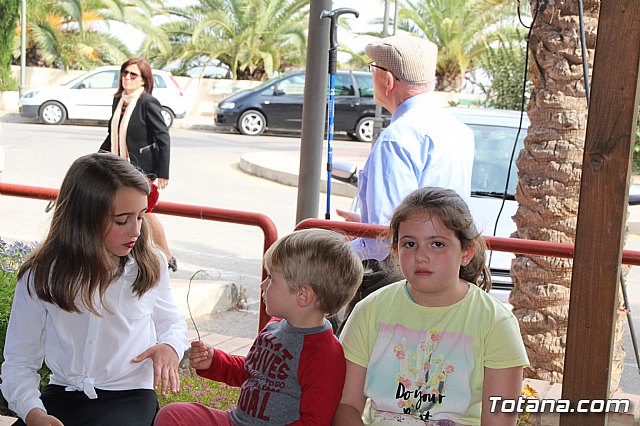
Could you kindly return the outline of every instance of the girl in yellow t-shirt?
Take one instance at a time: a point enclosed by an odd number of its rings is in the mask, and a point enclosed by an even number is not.
[[[501,413],[491,399],[516,400],[520,394],[524,367],[528,361],[516,318],[506,307],[487,293],[491,285],[489,272],[485,264],[485,243],[475,226],[467,205],[453,190],[425,187],[412,192],[395,211],[390,224],[392,246],[405,280],[389,285],[372,294],[358,304],[346,323],[341,338],[347,360],[347,374],[341,402],[334,421],[335,425],[456,425],[515,425],[517,412]]]

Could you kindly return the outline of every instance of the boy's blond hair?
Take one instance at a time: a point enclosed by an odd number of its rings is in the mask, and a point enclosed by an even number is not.
[[[307,229],[294,232],[280,239],[269,248],[265,254],[264,259],[265,265],[269,270],[281,273],[292,291],[296,291],[303,285],[308,285],[317,295],[321,310],[328,316],[333,315],[352,298],[361,282],[363,275],[362,263],[350,245],[345,236],[336,232],[322,229]]]

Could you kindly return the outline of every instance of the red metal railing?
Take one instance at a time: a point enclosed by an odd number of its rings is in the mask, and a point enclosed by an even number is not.
[[[254,226],[261,228],[264,235],[263,254],[277,239],[277,230],[273,221],[264,214],[210,207],[191,205],[168,202],[159,202],[154,209],[154,213],[158,213],[184,217]],[[55,189],[21,185],[0,182],[0,195],[47,200],[54,200],[57,196],[59,191]],[[262,299],[260,303],[260,311],[259,324],[266,324],[269,318],[266,312]],[[266,279],[266,272],[263,264],[262,271],[262,279]]]
[[[277,230],[272,220],[264,214],[168,202],[159,202],[153,211],[158,213],[200,219],[233,223],[260,227],[264,234],[264,253],[277,239]],[[570,244],[487,236],[486,240],[489,249],[499,251],[566,258],[573,258],[574,246]],[[389,228],[384,226],[351,222],[335,221],[319,219],[305,219],[296,225],[295,230],[310,228],[320,228],[340,231],[351,236],[375,238],[385,234]],[[55,189],[20,185],[0,182],[0,195],[49,200],[54,200],[59,192]],[[622,263],[631,265],[640,266],[640,251],[623,250]],[[270,317],[266,313],[262,298],[260,304],[259,330],[267,323]],[[266,278],[266,272],[263,265],[262,274],[262,279]]]
[[[489,249],[497,251],[510,252],[520,254],[527,254],[567,258],[573,258],[574,248],[573,244],[559,243],[531,240],[486,236],[487,245]],[[310,228],[321,228],[341,231],[351,236],[375,238],[384,235],[388,231],[388,227],[377,225],[365,224],[337,221],[332,221],[317,219],[305,219],[296,225],[296,230]],[[640,251],[630,250],[623,250],[622,263],[631,265],[640,266]]]

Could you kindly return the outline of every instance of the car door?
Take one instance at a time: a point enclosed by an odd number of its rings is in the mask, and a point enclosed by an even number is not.
[[[269,128],[288,129],[300,130],[302,126],[302,113],[304,89],[305,78],[305,74],[295,74],[275,82],[273,86],[262,92],[260,99],[260,105],[266,115]]]
[[[338,73],[336,76],[335,86],[334,109],[334,131],[352,131],[359,118],[359,113],[360,97],[356,95],[351,73]]]
[[[112,108],[113,98],[117,89],[119,70],[105,70],[91,74],[79,81],[71,87],[69,91],[70,101],[67,106],[69,118],[74,119],[85,119],[108,120],[112,114]]]
[[[475,143],[475,152],[472,176],[472,192],[469,206],[475,221],[482,234],[507,237],[516,229],[512,217],[516,214],[517,204],[514,198],[517,182],[517,171],[515,163],[518,153],[523,148],[526,130],[519,133],[515,151],[513,146],[518,129],[504,125],[475,123],[467,125],[474,131]],[[511,280],[509,275],[510,265],[514,255],[508,252],[492,252],[488,251],[487,258],[495,286],[509,288]],[[507,186],[507,196],[503,205],[502,194]]]
[[[170,74],[160,74],[153,72],[154,83],[153,96],[156,97],[163,107],[168,107],[177,116],[183,116],[186,111],[186,103],[179,86],[171,76]]]

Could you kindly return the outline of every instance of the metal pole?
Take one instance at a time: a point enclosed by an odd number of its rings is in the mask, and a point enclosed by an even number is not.
[[[398,26],[398,17],[399,7],[398,0],[394,0],[394,13],[393,26],[393,30],[392,34],[395,35],[396,35]]]
[[[376,103],[374,120],[373,135],[371,143],[371,148],[374,145],[381,131],[383,126],[382,111],[382,107]],[[383,25],[382,36],[383,38],[388,36],[388,24],[389,16],[390,0],[385,0],[385,4],[383,20]]]
[[[20,18],[21,22],[21,49],[20,70],[19,93],[19,97],[23,96],[25,91],[26,75],[26,22],[26,0],[21,0],[21,14]]]
[[[320,179],[321,173],[325,123],[327,83],[328,79],[327,69],[329,42],[329,22],[320,18],[322,10],[332,10],[332,0],[311,0],[310,4],[308,40],[302,128],[297,200],[296,223],[308,218],[317,218],[319,209]]]
[[[383,19],[383,24],[382,37],[386,37],[389,35],[388,30],[389,20],[390,0],[385,0],[385,5]]]
[[[340,8],[335,10],[322,10],[321,18],[327,18],[331,21],[330,28],[330,43],[328,68],[329,80],[329,86],[327,114],[327,153],[326,202],[325,219],[330,220],[331,181],[333,164],[332,156],[333,152],[334,122],[335,88],[335,82],[337,70],[337,52],[338,42],[337,38],[338,18],[345,13],[354,14],[357,19],[359,12],[353,9],[347,8]]]

